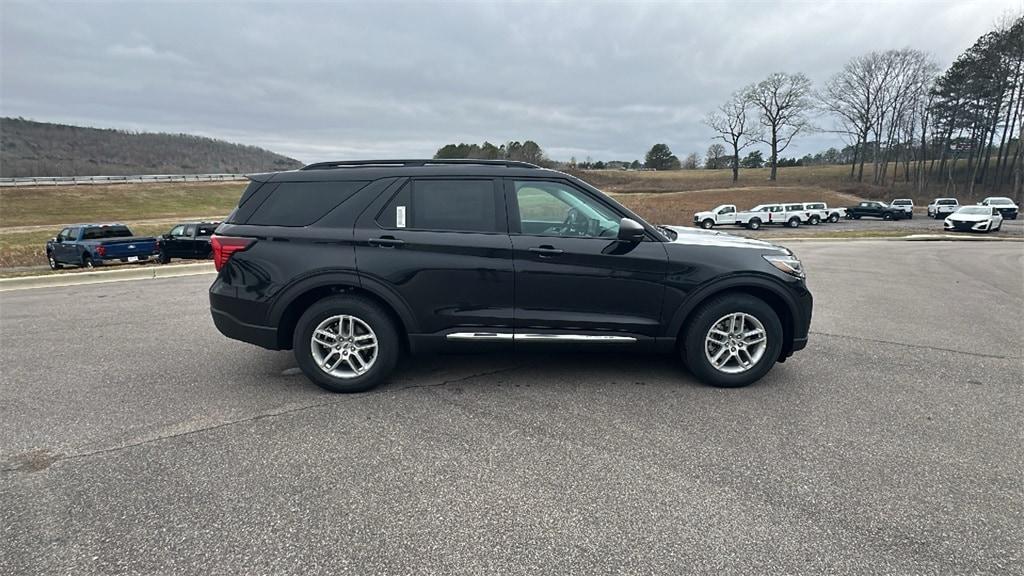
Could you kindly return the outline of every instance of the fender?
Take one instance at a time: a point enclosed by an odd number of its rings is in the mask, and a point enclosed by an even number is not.
[[[390,306],[405,326],[407,334],[418,332],[418,325],[409,306],[397,292],[382,282],[358,273],[353,270],[326,270],[300,279],[278,293],[268,315],[269,325],[277,327],[287,307],[301,295],[316,288],[327,286],[345,286],[363,289],[378,297]]]
[[[668,327],[666,336],[674,337],[680,331],[685,320],[695,308],[709,297],[717,293],[733,288],[755,288],[767,290],[781,299],[786,305],[791,315],[795,319],[799,318],[801,313],[789,290],[783,285],[781,281],[771,276],[753,273],[741,273],[721,278],[717,278],[692,290],[673,315]]]

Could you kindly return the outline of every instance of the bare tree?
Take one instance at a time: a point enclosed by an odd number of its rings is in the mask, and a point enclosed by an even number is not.
[[[764,130],[757,140],[770,146],[771,154],[769,161],[771,168],[769,179],[776,180],[778,157],[789,145],[796,136],[812,127],[806,116],[814,107],[811,97],[811,81],[802,74],[773,73],[764,80],[746,88],[744,92],[745,98],[759,113],[759,121]]]
[[[732,181],[737,182],[740,163],[740,151],[755,141],[759,135],[758,126],[752,119],[748,119],[748,103],[743,93],[738,92],[733,94],[729,100],[720,106],[717,111],[709,114],[705,119],[705,123],[718,133],[714,138],[722,140],[731,146],[733,151],[732,160]]]

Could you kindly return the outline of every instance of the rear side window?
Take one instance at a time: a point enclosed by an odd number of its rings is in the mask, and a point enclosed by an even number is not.
[[[414,180],[399,191],[378,216],[377,223],[386,228],[405,228],[423,230],[474,232],[496,232],[501,230],[497,211],[496,190],[493,180]]]
[[[212,236],[217,226],[216,224],[200,224],[197,231],[196,236],[199,237]]]
[[[315,222],[353,195],[368,183],[365,181],[346,181],[342,182],[286,182],[279,184],[244,223],[252,225],[290,226],[306,226]]]
[[[86,228],[82,236],[82,240],[91,240],[124,237],[132,237],[131,231],[126,226],[105,226],[103,227],[94,227]]]

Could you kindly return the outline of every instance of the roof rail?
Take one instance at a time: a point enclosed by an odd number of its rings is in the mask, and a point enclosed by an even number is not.
[[[486,165],[536,169],[541,168],[534,164],[520,161],[504,160],[470,159],[399,159],[395,160],[363,160],[319,162],[304,166],[301,170],[312,170],[351,167],[400,166],[457,165]]]

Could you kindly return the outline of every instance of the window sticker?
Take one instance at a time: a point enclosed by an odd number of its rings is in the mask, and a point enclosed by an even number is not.
[[[406,228],[406,207],[402,205],[396,206],[396,228]]]

